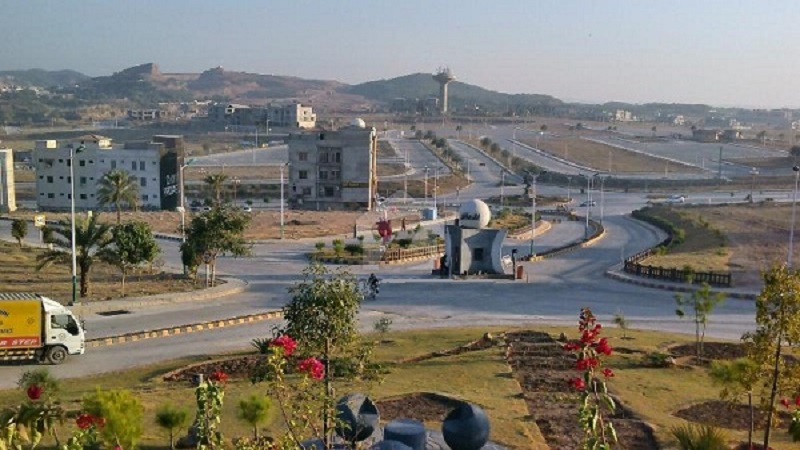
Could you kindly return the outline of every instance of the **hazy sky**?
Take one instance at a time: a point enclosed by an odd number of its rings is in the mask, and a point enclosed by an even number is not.
[[[553,0],[485,1],[463,0],[372,0],[366,1],[256,0],[0,0],[0,70],[37,68],[77,70],[90,76],[107,75],[141,63],[156,62],[164,72],[198,72],[218,65],[230,70],[335,80],[355,83],[419,72],[433,72],[438,66],[448,65],[460,81],[503,92],[549,94],[566,100],[647,102],[656,101],[763,107],[800,107],[800,56],[800,1],[690,0]]]

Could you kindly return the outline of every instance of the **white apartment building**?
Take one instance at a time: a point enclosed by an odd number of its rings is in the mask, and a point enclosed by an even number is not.
[[[139,186],[139,207],[145,209],[161,209],[160,188],[160,161],[163,144],[150,142],[136,143],[129,143],[123,146],[113,146],[110,138],[97,135],[85,135],[62,142],[51,140],[37,141],[33,154],[32,162],[36,170],[37,204],[41,210],[68,210],[71,205],[70,152],[74,152],[75,206],[79,210],[96,210],[100,209],[97,199],[98,183],[104,174],[113,169],[125,170],[136,178]],[[80,146],[85,147],[81,152],[75,152]]]
[[[252,126],[268,124],[270,126],[306,129],[316,128],[316,116],[311,106],[305,106],[299,103],[292,103],[285,105],[252,106],[240,104],[215,104],[209,107],[208,116],[209,121],[239,126]]]

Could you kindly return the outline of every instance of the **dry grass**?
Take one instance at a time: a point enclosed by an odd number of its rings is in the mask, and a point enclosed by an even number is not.
[[[0,285],[4,292],[35,292],[66,303],[72,296],[71,269],[69,265],[55,265],[41,271],[36,271],[36,257],[45,250],[27,247],[19,247],[15,244],[0,241]],[[173,292],[181,292],[190,291],[196,288],[192,282],[180,276],[155,270],[152,274],[145,271],[129,276],[126,281],[126,296],[142,296]],[[121,276],[118,269],[102,263],[95,263],[90,274],[90,296],[83,301],[97,301],[121,297]]]
[[[701,169],[665,161],[665,160],[625,150],[608,145],[573,137],[539,139],[537,147],[557,157],[566,159],[597,170],[616,172],[648,172],[663,173],[666,167],[670,172],[689,173],[702,173]],[[537,146],[537,140],[533,138],[520,139],[528,145]]]
[[[646,263],[674,267],[681,267],[685,264],[690,264],[697,270],[730,270],[733,274],[735,286],[757,288],[761,286],[760,272],[775,264],[785,261],[787,256],[791,219],[791,204],[760,204],[663,208],[668,217],[680,216],[689,222],[686,235],[686,243],[667,255],[650,258]],[[727,248],[723,249],[714,243],[715,228],[724,234],[727,241]],[[702,220],[709,223],[709,228],[698,226]],[[795,249],[794,258],[800,257],[800,252]]]

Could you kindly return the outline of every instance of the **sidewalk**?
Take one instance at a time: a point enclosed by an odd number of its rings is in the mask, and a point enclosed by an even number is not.
[[[700,289],[702,285],[696,284],[690,284],[674,282],[663,280],[640,277],[623,272],[622,264],[617,264],[605,272],[606,277],[622,282],[647,287],[677,292],[693,292]],[[732,288],[712,287],[710,292],[717,293],[721,293],[731,298],[755,300],[760,292],[756,290]]]

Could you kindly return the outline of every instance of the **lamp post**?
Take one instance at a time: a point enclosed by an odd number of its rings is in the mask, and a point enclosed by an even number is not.
[[[71,253],[72,275],[72,297],[70,305],[74,305],[77,301],[77,265],[76,242],[75,208],[74,158],[75,154],[83,152],[85,149],[85,145],[80,145],[76,148],[70,147],[69,162],[70,160],[70,187],[71,191],[70,195],[71,205]]]
[[[793,242],[795,225],[796,217],[796,203],[798,187],[798,179],[800,179],[800,166],[793,166],[793,170],[795,173],[795,181],[793,193],[792,206],[792,218],[790,230],[789,252],[788,253],[787,265],[790,270],[792,266],[793,250]]]
[[[437,212],[438,214],[438,203],[437,199],[438,187],[438,181],[439,167],[436,167],[434,171],[435,171],[434,183],[433,194],[433,204],[434,208]]]
[[[232,181],[233,187],[233,203],[235,207],[237,203],[237,189],[241,182],[241,180],[237,177],[233,177]]]
[[[535,228],[536,206],[537,184],[537,177],[542,174],[547,172],[542,172],[538,174],[532,174],[532,207],[531,228],[530,247],[530,251],[531,259],[535,258],[534,248]]]
[[[501,169],[501,180],[500,191],[501,209],[504,205],[504,187],[505,183],[504,180],[505,176],[505,172]]]
[[[756,169],[758,168],[752,167],[750,173],[752,178],[751,182],[750,199],[750,203],[754,203],[754,190],[755,178],[759,173],[760,172]]]
[[[287,163],[280,165],[280,239],[284,239],[284,177],[284,168],[289,166],[288,161]]]
[[[424,206],[427,207],[428,189],[428,176],[429,168],[426,164],[424,167]]]
[[[190,165],[191,165],[194,160],[193,158],[187,161],[179,167],[180,176],[179,183],[179,205],[178,210],[181,215],[181,237],[182,242],[186,242],[185,225],[185,188],[184,173],[184,169]]]
[[[587,180],[587,193],[585,221],[585,238],[588,239],[589,235],[589,224],[591,209],[591,183],[592,177],[586,174]]]
[[[601,197],[600,206],[600,224],[603,225],[604,215],[604,185],[605,177],[600,177],[601,182],[600,193]]]

